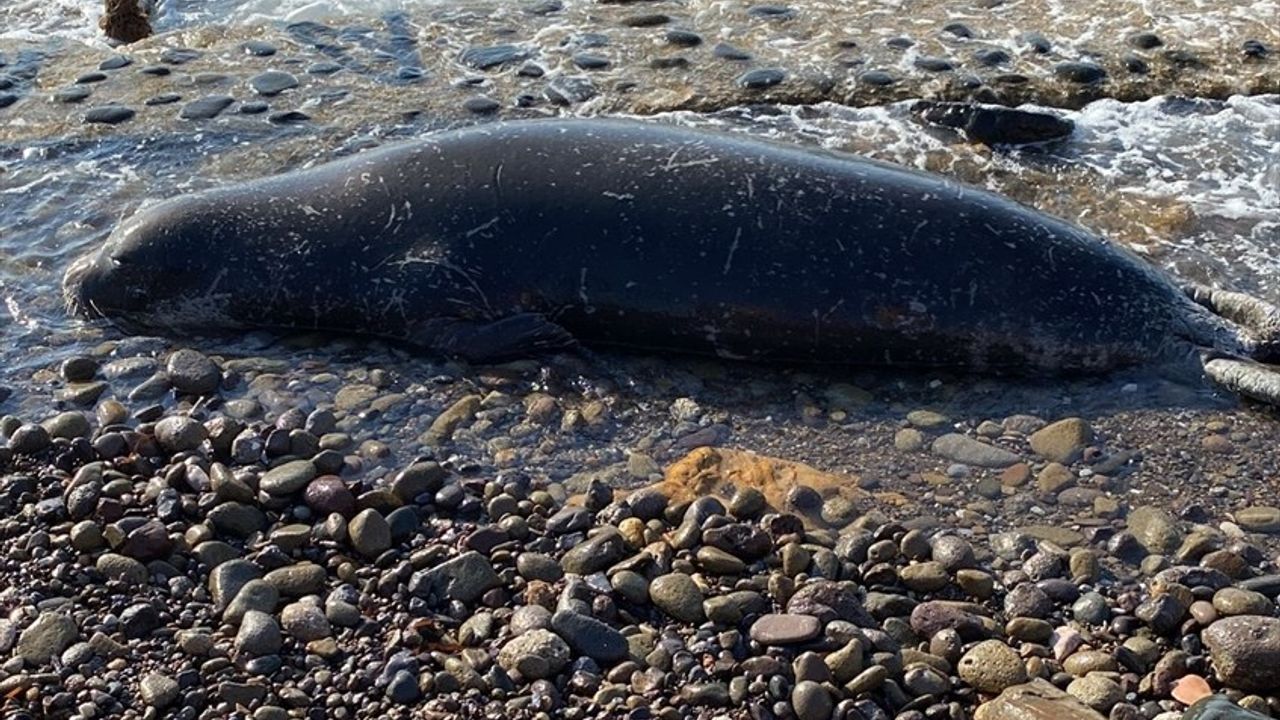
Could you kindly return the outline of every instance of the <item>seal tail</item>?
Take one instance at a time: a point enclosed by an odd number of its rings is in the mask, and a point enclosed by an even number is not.
[[[1244,329],[1247,353],[1252,359],[1266,363],[1280,363],[1280,308],[1258,298],[1242,293],[1218,289],[1196,284],[1183,285],[1184,292],[1191,300],[1219,316]]]

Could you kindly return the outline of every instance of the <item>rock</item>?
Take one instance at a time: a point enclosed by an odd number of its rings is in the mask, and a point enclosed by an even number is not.
[[[577,654],[586,656],[607,666],[627,657],[629,650],[627,642],[621,633],[595,618],[568,610],[560,610],[550,618],[550,627],[566,641]]]
[[[247,612],[251,610],[273,614],[279,601],[280,593],[275,586],[261,579],[253,579],[243,585],[228,604],[222,615],[223,622],[234,624],[239,624]]]
[[[267,520],[265,514],[258,508],[250,504],[235,502],[224,502],[209,511],[207,518],[218,532],[231,537],[241,539],[247,538],[251,534],[262,530],[266,524]]]
[[[22,631],[18,638],[14,654],[32,665],[42,666],[58,655],[79,638],[79,631],[74,620],[69,616],[51,611],[45,611],[38,616],[34,622]]]
[[[762,616],[752,624],[749,632],[751,639],[766,645],[788,645],[806,642],[817,637],[821,629],[821,624],[817,617],[806,615],[780,614],[768,614]]]
[[[166,366],[170,382],[177,391],[184,394],[199,395],[207,395],[216,392],[221,383],[221,372],[216,363],[200,352],[190,349],[180,349],[169,356]]]
[[[10,434],[7,445],[8,449],[17,455],[36,455],[50,446],[51,439],[47,430],[40,425],[28,423],[20,426]]]
[[[1270,616],[1274,615],[1275,605],[1269,598],[1261,593],[1233,587],[1219,589],[1213,596],[1212,607],[1223,616],[1251,615]]]
[[[304,561],[276,569],[269,572],[264,576],[264,580],[277,588],[281,595],[287,597],[299,597],[319,593],[323,588],[329,576],[323,567],[311,562]]]
[[[392,540],[390,527],[387,522],[377,510],[370,508],[362,511],[350,520],[348,532],[353,547],[367,558],[375,558],[390,548]]]
[[[426,444],[433,445],[451,440],[457,429],[474,418],[481,406],[482,397],[477,394],[465,396],[456,401],[435,418],[428,430],[424,433],[422,441]]]
[[[797,683],[791,694],[792,704],[797,720],[830,720],[834,704],[831,695],[823,685],[810,680],[804,680]]]
[[[1227,686],[1251,692],[1270,693],[1280,686],[1280,619],[1261,616],[1236,616],[1218,620],[1203,631],[1201,637],[1208,650],[1219,678]]]
[[[409,580],[409,590],[418,597],[433,597],[470,603],[480,598],[486,591],[501,586],[501,580],[486,557],[472,550],[431,568],[415,572]]]
[[[968,641],[988,638],[992,633],[987,620],[954,604],[943,601],[930,601],[918,604],[910,613],[910,622],[912,629],[923,638],[930,638],[943,629],[955,630],[963,638]]]
[[[1073,132],[1074,122],[1050,113],[1029,111],[1018,109],[969,103],[922,101],[913,108],[927,121],[961,130],[970,140],[989,145],[1010,145],[1047,142],[1065,139]],[[1008,56],[1001,51],[994,51],[1001,54],[984,55],[990,65],[1008,61]]]
[[[136,111],[129,107],[118,105],[105,105],[88,110],[83,117],[83,122],[87,124],[106,124],[113,125],[125,122],[131,119],[136,115]]]
[[[248,560],[234,559],[220,564],[210,572],[208,582],[209,591],[215,605],[223,608],[232,601],[246,584],[253,580],[261,578],[263,574],[262,569]]]
[[[947,571],[941,563],[934,561],[927,561],[906,566],[899,570],[899,575],[902,582],[908,589],[918,592],[933,592],[939,590],[947,585],[949,581]]]
[[[139,685],[139,692],[144,702],[149,706],[160,709],[169,706],[179,697],[179,684],[169,676],[156,672],[151,672],[144,676]]]
[[[673,573],[657,577],[649,585],[650,600],[660,609],[679,621],[693,624],[700,623],[705,619],[703,607],[703,595],[701,590],[691,577],[682,573]]]
[[[288,605],[282,610],[280,619],[281,625],[285,632],[303,642],[309,642],[331,636],[331,629],[329,621],[321,608],[313,602],[296,602]]]
[[[565,573],[587,575],[604,570],[626,557],[627,550],[625,540],[615,529],[608,527],[567,551],[562,557],[560,563]]]
[[[1127,519],[1129,531],[1149,554],[1171,554],[1181,544],[1183,537],[1177,520],[1166,510],[1152,506],[1139,506],[1131,511]]]
[[[1004,468],[1019,462],[1020,458],[1010,451],[984,443],[959,433],[951,433],[940,436],[933,442],[932,451],[945,459],[978,467],[998,469]]]
[[[960,678],[981,692],[997,695],[1010,687],[1028,682],[1026,667],[1016,651],[1000,640],[986,640],[977,644],[962,656],[957,668]]]
[[[285,463],[266,472],[260,479],[259,486],[261,490],[275,496],[287,496],[300,490],[317,477],[318,471],[314,464],[307,460],[298,460]]]
[[[235,651],[251,656],[273,655],[279,652],[283,644],[283,638],[278,624],[274,617],[263,612],[255,610],[250,610],[245,613],[234,641]]]
[[[331,475],[314,478],[307,486],[304,495],[304,503],[322,517],[335,513],[349,518],[356,513],[357,504],[355,496],[340,477]]]
[[[90,436],[92,430],[89,420],[84,413],[76,411],[62,412],[46,421],[42,425],[51,438],[59,438],[72,439]]]
[[[253,77],[249,82],[250,86],[257,94],[268,97],[276,96],[285,91],[299,86],[298,79],[290,73],[276,70],[269,70]]]
[[[1100,674],[1091,674],[1072,681],[1066,689],[1067,693],[1073,696],[1096,711],[1103,713],[1109,712],[1114,705],[1124,700],[1125,693],[1118,683]]]
[[[203,120],[215,118],[234,102],[234,97],[220,95],[202,97],[184,106],[179,113],[179,118],[190,120]]]
[[[200,423],[188,417],[182,416],[169,416],[156,423],[155,430],[155,437],[161,448],[171,453],[185,452],[196,449],[203,443],[207,436],[206,428]]]
[[[1255,506],[1243,508],[1234,514],[1235,522],[1247,531],[1265,533],[1280,533],[1280,508],[1269,506]]]
[[[132,587],[138,587],[146,584],[148,580],[148,573],[145,566],[136,559],[113,553],[106,553],[99,557],[96,563],[96,568],[105,578],[119,582]]]
[[[1032,433],[1029,438],[1030,446],[1035,453],[1048,460],[1068,465],[1078,460],[1087,446],[1093,442],[1094,436],[1091,426],[1082,418],[1066,418],[1050,424]]]
[[[1107,720],[1105,717],[1043,679],[1036,679],[1029,683],[1008,688],[995,699],[980,706],[975,713],[975,720]]]
[[[536,629],[518,636],[507,642],[498,654],[498,664],[509,672],[516,672],[528,680],[544,679],[554,677],[570,660],[570,648],[561,637],[547,630]]]

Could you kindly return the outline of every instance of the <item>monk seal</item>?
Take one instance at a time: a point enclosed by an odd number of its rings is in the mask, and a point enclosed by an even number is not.
[[[1185,291],[1148,263],[1074,225],[985,191],[927,174],[847,155],[652,122],[594,119],[554,119],[490,124],[451,131],[290,173],[171,199],[143,209],[122,223],[99,251],[76,262],[63,281],[71,309],[137,329],[180,332],[246,328],[308,328],[376,335],[475,360],[494,360],[582,344],[765,361],[946,367],[1017,373],[1097,372],[1202,350],[1228,369],[1217,372],[1239,390],[1258,378],[1248,361],[1279,357],[1276,309],[1246,296],[1202,289]]]

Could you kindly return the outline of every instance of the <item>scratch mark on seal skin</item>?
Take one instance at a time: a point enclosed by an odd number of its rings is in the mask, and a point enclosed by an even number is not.
[[[390,207],[390,213],[386,223],[383,228],[385,230],[389,230],[394,223],[396,218],[396,208],[394,204]]]
[[[594,312],[594,308],[590,305],[590,301],[586,289],[586,281],[588,268],[584,266],[580,268],[579,291],[579,297],[584,306],[584,311],[589,314]]]
[[[723,275],[727,276],[730,271],[733,258],[739,246],[742,233],[742,229],[740,226],[736,231],[734,239],[729,249],[723,268]]]
[[[663,168],[666,172],[675,169],[681,169],[706,165],[714,164],[718,162],[718,158],[706,158],[699,160],[691,160],[677,164],[675,161],[684,148],[683,146],[676,149],[667,160]]]
[[[464,235],[469,238],[491,228],[499,222],[500,218],[494,217],[489,221],[469,230]]]
[[[601,192],[603,196],[622,201],[625,200],[631,200],[635,198],[635,195],[630,193],[617,193],[609,191]]]

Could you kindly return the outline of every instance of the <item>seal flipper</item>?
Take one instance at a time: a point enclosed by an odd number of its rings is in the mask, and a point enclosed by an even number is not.
[[[1187,284],[1182,287],[1185,294],[1196,303],[1225,319],[1242,327],[1250,344],[1248,352],[1253,359],[1268,362],[1280,361],[1280,309],[1261,299],[1242,293],[1218,289],[1196,284]]]
[[[1246,360],[1226,357],[1213,357],[1204,361],[1204,372],[1213,381],[1230,391],[1275,407],[1280,407],[1280,368]]]
[[[520,313],[486,323],[452,319],[433,319],[418,326],[411,335],[410,340],[419,345],[473,362],[492,362],[508,360],[544,353],[570,349],[577,346],[577,340],[566,330],[538,313]]]

